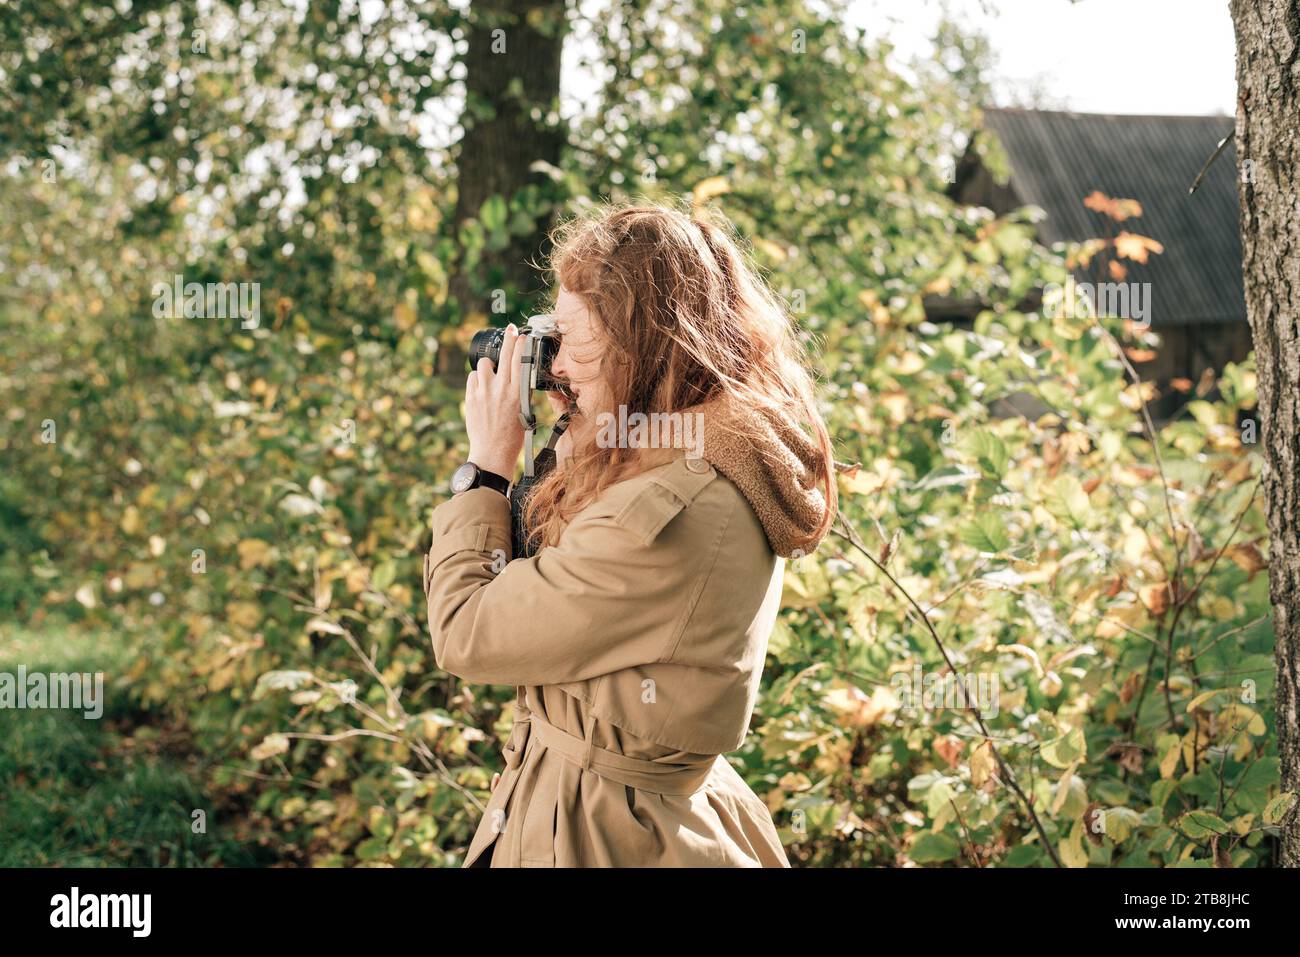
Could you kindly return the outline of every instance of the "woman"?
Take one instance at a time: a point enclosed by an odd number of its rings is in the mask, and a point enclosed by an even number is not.
[[[560,285],[553,313],[562,340],[551,370],[569,384],[572,400],[553,393],[551,402],[571,415],[556,468],[535,488],[526,517],[540,548],[534,557],[510,561],[510,510],[502,489],[514,472],[523,439],[518,416],[519,334],[508,328],[496,371],[487,359],[468,378],[465,409],[471,461],[484,481],[437,507],[424,577],[436,662],[465,681],[517,685],[518,706],[505,763],[463,866],[789,866],[772,817],[723,755],[741,746],[753,710],[768,641],[781,601],[784,558],[811,552],[826,534],[837,507],[831,448],[791,321],[722,227],[666,208],[636,206],[610,210],[569,223],[555,238],[551,263]],[[613,427],[637,414],[674,413],[678,441]]]

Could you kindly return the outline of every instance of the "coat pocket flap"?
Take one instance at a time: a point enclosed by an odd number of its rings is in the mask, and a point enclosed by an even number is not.
[[[650,545],[662,530],[687,504],[665,487],[651,483],[624,506],[614,518],[615,523],[636,535],[642,545]]]

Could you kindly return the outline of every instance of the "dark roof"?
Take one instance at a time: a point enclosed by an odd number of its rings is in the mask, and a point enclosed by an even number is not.
[[[1165,253],[1151,256],[1146,266],[1124,260],[1130,282],[1150,282],[1154,323],[1213,322],[1245,320],[1235,147],[1231,139],[1207,172],[1196,192],[1189,196],[1188,189],[1223,137],[1232,135],[1235,121],[1228,117],[1102,115],[1011,109],[986,109],[984,122],[1002,143],[1011,167],[1010,191],[1020,203],[1040,206],[1048,215],[1038,226],[1043,242],[1077,241],[1109,234],[1109,220],[1083,206],[1083,199],[1096,189],[1115,198],[1134,198],[1142,204],[1143,215],[1116,226],[1160,241]]]

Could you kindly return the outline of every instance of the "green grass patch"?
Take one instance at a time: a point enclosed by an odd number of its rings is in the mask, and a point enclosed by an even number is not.
[[[112,681],[134,658],[128,643],[115,635],[55,627],[34,631],[5,626],[0,629],[0,672],[16,673],[20,664],[29,672],[104,672],[103,717],[93,720],[74,710],[0,708],[0,784],[5,792],[0,804],[0,867],[37,866],[254,866],[272,863],[270,850],[249,840],[243,828],[231,825],[216,809],[222,802],[205,792],[202,760],[190,751],[185,730],[153,726],[150,714],[135,710]],[[206,833],[192,833],[192,813],[199,808],[206,813]]]

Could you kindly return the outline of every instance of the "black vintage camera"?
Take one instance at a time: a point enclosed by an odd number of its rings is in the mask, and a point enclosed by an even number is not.
[[[551,366],[559,347],[559,338],[555,330],[554,318],[549,315],[539,315],[531,318],[522,333],[530,340],[524,343],[525,354],[524,359],[531,389],[546,391],[565,391],[565,384],[551,373]],[[505,329],[493,328],[476,332],[471,341],[468,360],[470,371],[476,369],[480,359],[487,356],[494,368],[498,367]]]
[[[537,421],[532,408],[533,391],[560,392],[571,397],[567,382],[556,377],[551,368],[560,343],[553,316],[544,314],[530,318],[523,332],[520,391],[520,420],[525,430],[525,474],[512,485],[510,495],[512,522],[512,554],[514,558],[528,558],[536,551],[529,541],[523,518],[524,506],[534,485],[554,467],[556,457],[553,449],[568,425],[569,414],[561,415],[555,424],[547,446],[534,458],[533,439]],[[505,333],[503,329],[487,329],[476,333],[471,340],[468,359],[470,371],[476,369],[480,358],[488,358],[495,369],[499,367],[501,349]]]

